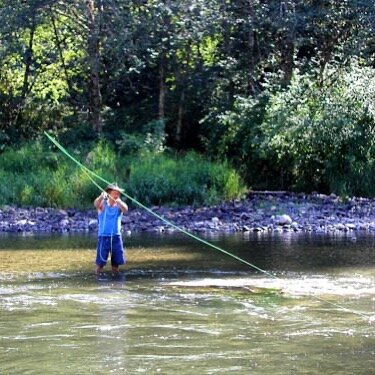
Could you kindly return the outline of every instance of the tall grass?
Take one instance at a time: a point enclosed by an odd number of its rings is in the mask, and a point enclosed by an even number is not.
[[[240,197],[246,189],[238,174],[226,163],[214,163],[193,152],[180,156],[175,156],[164,153],[140,153],[130,158],[117,155],[112,146],[104,141],[99,141],[91,150],[84,152],[76,150],[68,150],[89,168],[105,179],[125,187],[128,194],[145,204],[170,204],[174,205],[195,204],[210,204]],[[0,154],[0,205],[34,206],[85,209],[91,207],[93,201],[100,191],[83,171],[63,155],[38,142],[34,142],[23,146],[18,149],[8,149]],[[106,185],[101,181],[96,181],[103,189]]]

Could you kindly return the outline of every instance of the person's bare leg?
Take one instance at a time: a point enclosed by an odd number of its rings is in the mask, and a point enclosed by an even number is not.
[[[119,266],[112,266],[112,273],[116,275],[119,274]]]
[[[102,273],[103,273],[104,269],[104,267],[102,266],[97,266],[96,273],[98,275]]]

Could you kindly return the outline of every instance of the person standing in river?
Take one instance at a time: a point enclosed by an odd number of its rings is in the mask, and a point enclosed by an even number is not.
[[[97,267],[96,272],[98,274],[102,273],[107,262],[107,260],[110,252],[111,254],[111,261],[112,271],[115,275],[119,273],[119,266],[125,264],[125,258],[121,230],[121,221],[123,213],[128,212],[128,205],[120,199],[123,190],[115,183],[108,185],[103,193],[94,200],[94,205],[98,213],[98,234],[96,260]]]

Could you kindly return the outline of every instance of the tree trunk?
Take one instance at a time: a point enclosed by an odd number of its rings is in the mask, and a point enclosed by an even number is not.
[[[30,26],[30,32],[29,36],[28,47],[25,53],[25,68],[23,77],[23,81],[21,94],[19,97],[15,97],[15,99],[10,107],[11,107],[9,114],[9,126],[12,127],[16,125],[22,110],[25,104],[25,101],[30,90],[30,81],[31,71],[33,60],[34,37],[36,28],[35,22],[35,18],[32,16],[32,22]]]
[[[247,5],[248,13],[248,19],[251,20],[251,27],[248,33],[248,59],[249,63],[248,68],[249,68],[247,76],[248,80],[247,85],[248,94],[251,95],[255,94],[256,90],[255,87],[256,86],[255,69],[256,64],[255,61],[255,31],[253,25],[255,19],[254,10],[254,6],[252,1],[248,1]]]
[[[67,67],[65,61],[64,57],[63,52],[62,44],[59,37],[55,18],[53,14],[51,14],[51,17],[54,34],[56,47],[57,47],[59,54],[65,77],[69,92],[71,96],[72,97],[73,97],[73,93],[72,86],[70,81]]]
[[[159,72],[159,101],[158,114],[159,120],[164,121],[165,117],[165,96],[166,90],[164,74],[164,53],[161,57],[160,61]]]
[[[280,19],[280,25],[279,23],[280,30],[279,35],[280,65],[283,75],[282,79],[281,84],[285,87],[289,85],[292,78],[294,67],[295,38],[295,29],[296,23],[294,5],[294,1],[280,1],[279,15]]]
[[[100,54],[99,31],[98,21],[96,20],[95,0],[87,0],[86,3],[87,7],[88,25],[89,30],[88,33],[88,47],[87,45],[89,73],[88,81],[89,103],[89,121],[94,131],[98,133],[102,132],[102,121],[101,116],[102,100],[99,75],[100,69]]]
[[[294,50],[295,48],[294,43],[289,34],[281,42],[281,67],[283,72],[282,83],[284,87],[288,86],[291,80],[293,74],[294,66]]]
[[[179,102],[178,111],[178,116],[176,130],[176,143],[178,146],[181,145],[182,137],[183,117],[184,113],[185,95],[185,88],[183,85],[182,89]]]
[[[29,91],[29,80],[31,72],[31,68],[33,56],[33,45],[35,30],[35,23],[33,22],[30,29],[29,41],[28,48],[25,54],[25,69],[23,81],[22,92],[21,97],[23,101]]]

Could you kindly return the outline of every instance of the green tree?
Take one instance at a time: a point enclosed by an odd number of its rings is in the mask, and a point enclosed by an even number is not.
[[[0,46],[0,56],[2,67],[0,76],[1,108],[1,131],[3,136],[14,141],[31,138],[41,130],[59,125],[63,116],[69,115],[71,110],[65,107],[73,93],[74,81],[79,73],[76,64],[80,57],[80,51],[74,48],[74,43],[79,37],[74,38],[68,34],[67,17],[61,14],[50,12],[55,1],[32,1],[28,2],[16,1],[3,2],[0,9],[2,21],[1,33],[3,42]]]

